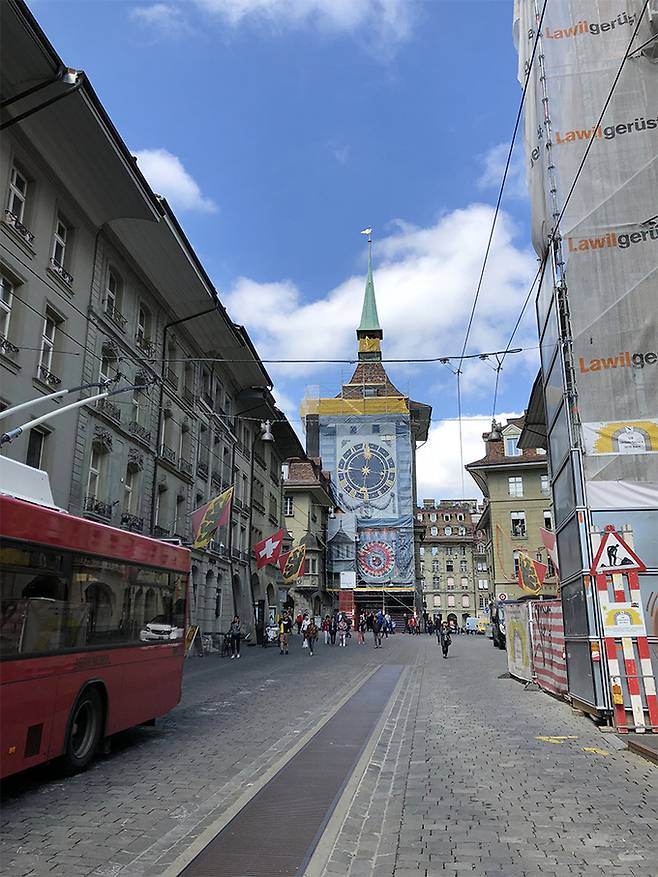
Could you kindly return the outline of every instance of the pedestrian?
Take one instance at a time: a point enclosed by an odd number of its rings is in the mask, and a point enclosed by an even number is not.
[[[365,616],[361,615],[358,619],[357,628],[357,643],[365,645],[366,621]]]
[[[321,627],[324,634],[324,639],[325,645],[329,644],[330,630],[330,618],[327,614],[322,621]]]
[[[288,614],[287,610],[286,610],[280,620],[279,626],[280,640],[280,654],[288,654],[289,635],[292,629],[292,621]]]
[[[415,616],[409,616],[407,624],[408,631],[410,635],[415,635],[415,629],[416,621]]]
[[[318,629],[313,619],[311,619],[306,629],[306,641],[308,645],[309,656],[313,656],[313,651],[318,635]]]
[[[342,614],[338,623],[339,644],[342,648],[346,646],[346,638],[348,627],[347,622]]]
[[[428,620],[429,616],[429,615],[426,609],[424,609],[422,614],[423,624],[423,633],[427,633]]]
[[[304,613],[301,625],[300,626],[300,631],[303,637],[303,648],[308,648],[308,644],[306,634],[310,621],[308,613]]]
[[[409,633],[409,617],[407,612],[403,613],[404,627],[403,633]]]
[[[386,638],[388,638],[389,632],[393,633],[392,620],[391,614],[387,612],[384,617],[385,625],[384,630]]]
[[[447,659],[449,647],[452,643],[450,629],[447,622],[443,622],[437,632],[437,636],[438,642],[441,647],[444,659]]]
[[[380,612],[375,618],[373,624],[374,648],[382,648],[382,622],[380,619],[380,615],[382,619],[384,615]]]
[[[238,615],[235,615],[229,629],[232,653],[231,655],[231,659],[240,658],[240,648],[241,630],[240,619]]]
[[[369,611],[366,617],[366,627],[369,632],[373,629],[374,616],[372,612],[373,611]]]
[[[332,647],[336,642],[336,638],[338,627],[338,622],[335,613],[331,618],[329,624],[329,630],[330,640]]]
[[[298,634],[301,634],[301,629],[303,621],[304,620],[301,611],[297,614],[296,618],[296,622],[298,629]]]
[[[427,633],[431,636],[434,632],[434,623],[432,618],[430,617],[427,622]]]

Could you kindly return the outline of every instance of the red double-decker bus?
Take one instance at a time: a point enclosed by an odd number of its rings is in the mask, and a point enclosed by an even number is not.
[[[191,553],[185,549],[8,496],[0,496],[0,777],[6,776],[60,756],[69,772],[85,769],[103,740],[120,731],[163,715],[177,704],[181,694],[187,585]]]

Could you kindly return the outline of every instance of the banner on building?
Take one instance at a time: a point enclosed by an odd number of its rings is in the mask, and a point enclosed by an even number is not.
[[[527,554],[523,553],[519,553],[518,558],[518,583],[520,588],[531,595],[536,595],[540,593],[548,569],[547,565],[533,559]]]
[[[216,497],[194,511],[191,516],[193,535],[193,548],[202,549],[206,548],[216,531],[222,526],[226,525],[230,519],[231,501],[235,487],[231,486]]]
[[[529,608],[527,602],[506,602],[505,606],[506,644],[508,668],[511,675],[523,681],[532,681],[531,650],[531,645],[529,621]]]
[[[306,545],[300,545],[279,557],[278,563],[281,570],[284,582],[290,582],[304,575],[305,553],[306,549]]]

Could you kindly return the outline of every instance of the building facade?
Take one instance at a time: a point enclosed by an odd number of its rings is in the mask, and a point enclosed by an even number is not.
[[[504,426],[499,426],[494,422],[491,432],[483,434],[486,452],[484,457],[467,465],[467,469],[484,495],[485,508],[477,527],[482,533],[486,551],[491,595],[493,599],[518,599],[526,593],[518,586],[518,564],[520,554],[525,554],[549,566],[541,594],[554,595],[557,589],[556,575],[540,534],[540,529],[553,530],[553,520],[547,458],[543,448],[521,449],[518,444],[524,422],[524,417],[508,420]]]
[[[435,616],[463,627],[468,617],[487,617],[489,602],[489,586],[484,533],[476,522],[480,515],[477,500],[424,500],[422,507],[417,508],[416,519],[423,527],[423,535],[420,547],[420,570],[422,581],[423,606],[431,616]]]
[[[253,604],[265,599],[269,582],[253,574],[251,559],[252,534],[282,526],[281,462],[302,448],[271,396],[272,383],[244,329],[234,324],[166,201],[151,190],[83,73],[73,71],[79,88],[55,103],[47,103],[67,87],[57,76],[66,68],[23,3],[11,1],[2,6],[3,51],[2,96],[19,96],[26,80],[53,84],[12,104],[12,114],[27,116],[5,130],[0,145],[0,183],[4,205],[0,230],[0,363],[2,408],[35,398],[35,407],[3,419],[4,431],[19,426],[34,416],[61,408],[80,394],[51,399],[54,391],[84,386],[81,395],[94,395],[102,384],[123,392],[58,416],[2,447],[2,454],[49,472],[55,503],[71,512],[135,532],[192,544],[190,513],[232,484],[236,487],[231,523],[217,534],[208,550],[192,552],[190,616],[206,632],[225,630],[236,611],[249,626],[254,616]],[[267,448],[261,440],[261,418],[275,421]]]
[[[413,401],[398,390],[389,378],[382,363],[381,343],[383,336],[377,313],[369,242],[368,273],[361,322],[357,330],[359,361],[353,374],[335,398],[307,399],[302,407],[309,456],[321,458],[335,485],[338,504],[347,513],[342,523],[351,529],[346,534],[356,545],[356,580],[351,595],[361,609],[385,607],[398,613],[420,606],[420,586],[417,563],[417,538],[414,526],[416,499],[416,443],[427,439],[431,407]],[[345,602],[348,588],[342,596]]]
[[[284,522],[292,545],[306,545],[304,575],[287,586],[286,601],[296,615],[298,611],[307,612],[313,616],[322,616],[332,611],[334,604],[332,590],[328,589],[327,572],[327,530],[330,516],[335,515],[335,502],[330,475],[322,469],[321,460],[304,458],[291,458],[284,468]]]

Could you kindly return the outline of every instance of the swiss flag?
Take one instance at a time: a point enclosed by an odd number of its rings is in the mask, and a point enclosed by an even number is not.
[[[271,535],[252,546],[256,560],[256,568],[260,569],[268,564],[276,565],[280,556],[285,535],[284,529],[280,529]]]

